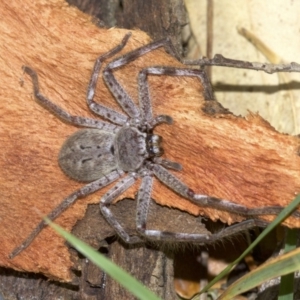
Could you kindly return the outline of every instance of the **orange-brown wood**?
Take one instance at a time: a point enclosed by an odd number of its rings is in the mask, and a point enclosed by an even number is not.
[[[89,17],[60,0],[47,1],[1,1],[2,16],[0,22],[1,33],[0,52],[1,69],[0,134],[1,151],[0,162],[0,227],[1,233],[0,262],[2,266],[33,272],[42,272],[49,277],[67,281],[71,279],[70,270],[72,264],[65,243],[49,228],[45,229],[21,255],[10,261],[7,256],[32,230],[40,220],[40,214],[47,214],[72,192],[83,185],[66,177],[59,168],[57,161],[58,152],[64,140],[78,128],[63,122],[39,105],[33,97],[31,80],[27,75],[23,76],[21,67],[25,64],[35,69],[39,75],[41,92],[73,115],[92,116],[87,108],[85,100],[86,90],[95,59],[119,43],[127,31],[119,29],[104,30],[96,27]],[[172,126],[160,125],[155,132],[164,137],[165,157],[181,163],[184,169],[176,174],[196,192],[213,196],[242,204],[250,208],[279,205],[286,206],[300,190],[300,177],[299,138],[277,133],[269,124],[257,115],[251,114],[245,119],[229,115],[208,115],[203,112],[204,103],[201,85],[197,79],[159,76],[149,78],[154,114],[169,114],[175,119]],[[154,186],[153,197],[160,204],[181,209],[196,215],[203,214],[214,220],[221,220],[229,224],[243,219],[241,217],[212,209],[203,209],[183,199],[156,181]],[[137,72],[145,66],[162,65],[181,66],[178,62],[163,50],[158,50],[115,72],[118,78],[136,101],[137,97]],[[80,200],[57,219],[57,223],[70,231],[78,219],[83,218],[87,203],[97,203],[107,188],[85,199]],[[105,105],[120,109],[100,78],[95,99]],[[151,41],[144,32],[134,31],[122,54]],[[299,228],[300,220],[288,219],[286,225]],[[133,198],[139,185],[136,185],[125,194]]]

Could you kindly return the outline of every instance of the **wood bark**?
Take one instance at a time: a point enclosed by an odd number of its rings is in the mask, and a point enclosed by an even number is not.
[[[99,19],[100,21],[100,25],[110,28],[111,27],[116,27],[130,29],[135,29],[137,28],[148,33],[153,40],[158,40],[169,36],[179,52],[183,53],[183,46],[182,39],[184,38],[183,31],[188,28],[188,20],[184,3],[182,0],[168,0],[164,1],[156,0],[143,1],[135,0],[108,0],[110,1],[104,0],[68,0],[67,2],[78,7],[81,10]]]
[[[78,128],[63,122],[42,107],[33,99],[31,79],[27,76],[23,76],[21,68],[25,63],[35,69],[39,75],[41,92],[57,104],[74,115],[95,117],[86,107],[85,94],[93,64],[96,58],[118,44],[129,30],[117,29],[99,29],[91,22],[91,18],[61,1],[55,0],[46,3],[25,1],[21,4],[17,1],[1,1],[2,17],[0,21],[1,34],[0,51],[2,87],[0,107],[1,118],[0,137],[2,152],[0,160],[1,204],[0,218],[1,238],[0,261],[2,266],[24,271],[39,272],[49,277],[65,281],[73,281],[71,271],[74,266],[63,240],[47,227],[26,250],[12,261],[6,257],[27,236],[40,220],[40,215],[36,211],[47,214],[67,196],[82,185],[66,177],[58,167],[57,155],[64,140]],[[299,149],[299,138],[278,133],[265,121],[255,114],[251,114],[246,118],[221,113],[217,102],[205,102],[202,95],[203,88],[196,78],[159,77],[149,77],[154,114],[169,114],[175,119],[172,126],[162,125],[157,128],[156,133],[164,137],[165,157],[183,164],[183,171],[175,173],[196,192],[239,203],[250,208],[279,205],[286,206],[300,190]],[[182,198],[156,181],[153,190],[153,199],[162,206],[173,207],[197,216],[202,214],[215,221],[220,220],[229,224],[242,220],[241,216],[199,207]],[[136,101],[138,94],[136,78],[139,70],[147,66],[160,65],[183,66],[161,48],[117,71],[117,78]],[[57,223],[69,230],[82,218],[88,204],[97,203],[107,188],[80,200],[57,219]],[[118,106],[100,78],[97,90],[96,101],[119,110]],[[132,31],[133,34],[122,54],[150,42],[149,37],[141,31]],[[138,188],[138,183],[121,197],[133,198]],[[292,227],[299,227],[300,221],[290,218],[285,224]]]

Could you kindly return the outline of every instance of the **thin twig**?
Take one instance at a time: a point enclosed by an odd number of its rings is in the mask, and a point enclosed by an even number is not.
[[[289,64],[271,64],[267,63],[251,62],[245,61],[226,58],[220,54],[216,54],[212,59],[206,58],[208,57],[203,57],[197,60],[185,60],[184,63],[188,65],[198,65],[202,67],[207,66],[214,66],[227,67],[256,70],[259,71],[263,71],[269,74],[280,72],[300,72],[300,64],[293,62]]]
[[[213,0],[207,0],[207,20],[206,25],[207,23],[206,42],[207,45],[206,50],[206,56],[208,57],[212,57],[213,51]],[[207,70],[207,74],[210,80],[211,80],[211,68],[208,68]]]

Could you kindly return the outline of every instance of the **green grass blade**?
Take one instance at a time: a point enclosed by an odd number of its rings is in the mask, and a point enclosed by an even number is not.
[[[288,206],[281,211],[278,215],[268,226],[246,250],[241,254],[239,258],[229,265],[216,277],[200,292],[203,293],[207,291],[217,282],[228,274],[235,266],[237,264],[247,255],[263,240],[263,238],[277,226],[288,216],[295,210],[300,203],[300,195],[298,195]]]
[[[259,285],[265,281],[269,280],[275,277],[282,276],[296,271],[300,269],[300,248],[271,260],[241,278],[231,285],[221,296],[218,300],[228,300],[255,287]]]
[[[277,270],[276,268],[280,264],[274,264],[274,270],[268,268],[269,262],[263,266],[268,270],[266,273],[264,268],[261,274],[257,273],[262,267],[259,268],[243,277],[239,280],[233,284],[223,293],[219,299],[231,299],[235,296],[254,287],[271,278],[288,274],[299,268],[298,263],[300,260],[300,255],[298,256],[295,249],[296,256],[291,258],[292,259],[292,263],[285,260]],[[300,195],[298,195],[287,207],[283,209],[281,213],[277,217],[258,237],[244,252],[241,256],[226,268],[220,275],[228,272],[256,246],[264,237],[284,220],[288,216],[297,208],[300,203]],[[243,282],[243,278],[249,278],[249,282]],[[283,257],[290,257],[290,252]],[[297,262],[297,268],[294,269],[296,265]],[[238,294],[234,294],[237,292],[238,290]],[[276,259],[281,259],[281,257]]]
[[[161,300],[157,296],[137,280],[129,274],[94,249],[77,238],[64,230],[59,226],[51,222],[46,218],[45,219],[49,225],[55,230],[62,236],[74,247],[82,254],[118,282],[135,296],[143,300]]]
[[[294,298],[294,273],[291,273],[281,277],[278,300],[293,300]],[[286,240],[285,245],[284,252],[287,253],[297,248],[297,237],[299,234],[299,230],[297,229],[291,229],[287,228],[286,231]]]

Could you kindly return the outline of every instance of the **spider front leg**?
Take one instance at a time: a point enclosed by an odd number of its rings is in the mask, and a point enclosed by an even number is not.
[[[124,55],[109,63],[106,67],[103,73],[104,80],[106,81],[108,87],[124,111],[132,118],[137,118],[139,117],[147,122],[151,128],[162,123],[172,124],[172,118],[168,116],[163,115],[153,118],[151,101],[150,101],[148,85],[146,81],[146,73],[140,73],[139,80],[139,111],[128,94],[117,81],[113,74],[113,70],[121,67],[150,52],[159,48],[164,47],[180,61],[182,61],[180,57],[177,54],[174,47],[168,38],[163,40],[157,41],[141,47]],[[209,100],[214,99],[210,82],[206,74],[203,70],[182,69],[186,71],[184,76],[195,76],[199,78],[203,84],[205,99]],[[164,74],[162,73],[158,75],[173,75],[171,74]],[[175,75],[180,75],[179,72]],[[173,68],[169,68],[170,71]],[[166,73],[167,68],[165,70]]]
[[[124,174],[122,171],[114,171],[109,174],[95,181],[84,186],[70,195],[61,203],[49,214],[48,213],[47,217],[51,222],[55,219],[63,212],[74,203],[77,199],[82,198],[99,190],[103,188],[119,178]],[[46,221],[42,220],[37,226],[31,233],[23,242],[21,245],[16,248],[10,253],[9,258],[12,259],[29,246],[35,238],[47,225]]]
[[[183,68],[167,67],[151,67],[143,69],[140,73],[138,77],[139,95],[141,109],[145,109],[145,114],[144,112],[146,122],[148,123],[150,128],[153,128],[161,123],[165,123],[172,124],[172,118],[167,116],[161,115],[153,118],[150,98],[149,86],[147,78],[148,75],[155,75],[176,76],[180,76],[195,77],[199,79],[204,89],[204,96],[205,100],[213,100],[214,98],[212,88],[209,80],[204,70],[192,69]],[[171,118],[168,123],[165,119],[166,117]]]
[[[103,62],[107,59],[115,55],[123,49],[127,43],[127,42],[131,35],[131,33],[127,33],[124,37],[120,44],[108,52],[98,57],[95,62],[94,66],[88,87],[87,92],[87,96],[86,100],[89,107],[92,111],[104,118],[109,120],[114,123],[120,125],[124,125],[128,121],[128,117],[123,114],[116,111],[112,109],[97,103],[93,100],[95,93],[96,88],[100,70]]]
[[[39,88],[38,75],[34,70],[27,66],[22,66],[24,72],[28,74],[32,79],[34,95],[40,104],[56,115],[63,120],[71,124],[91,128],[95,128],[102,129],[107,131],[114,132],[120,128],[115,125],[98,120],[85,117],[74,116],[65,111],[60,107],[51,101],[40,93]]]
[[[150,100],[149,89],[147,77],[149,75],[177,76],[195,77],[199,79],[203,87],[204,91],[204,100],[213,100],[214,98],[212,90],[211,84],[204,70],[185,68],[179,68],[164,66],[159,66],[155,67],[148,67],[139,72],[138,81],[140,93],[140,97],[145,100],[142,102],[149,102]]]

